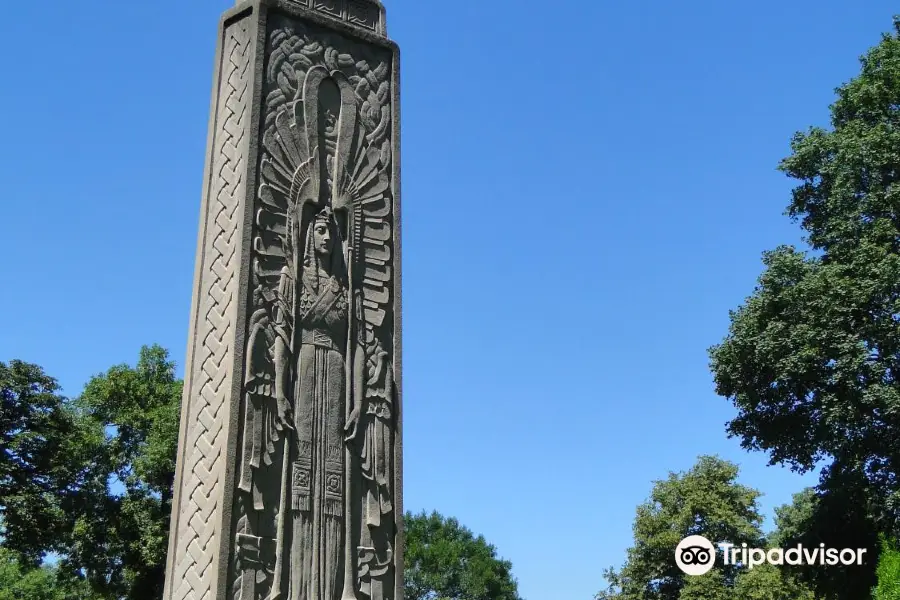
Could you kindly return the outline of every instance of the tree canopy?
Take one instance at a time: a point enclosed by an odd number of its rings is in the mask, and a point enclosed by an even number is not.
[[[791,572],[817,592],[818,597],[824,600],[849,600],[867,597],[875,581],[875,571],[879,550],[877,525],[871,517],[870,503],[861,484],[853,479],[844,479],[835,474],[828,479],[827,487],[809,488],[794,495],[792,503],[775,509],[775,528],[770,537],[771,546],[787,548],[800,544],[807,548],[814,548],[822,544],[830,548],[866,548],[863,565],[837,565],[826,568],[805,565],[791,566]],[[843,474],[852,478],[854,474]]]
[[[73,499],[69,491],[70,483],[78,478],[78,472],[59,459],[72,450],[71,438],[77,428],[72,416],[64,407],[64,399],[58,395],[59,385],[38,366],[14,360],[8,364],[0,363],[0,485],[0,514],[3,522],[4,545],[18,552],[18,560],[34,565],[38,564],[47,552],[60,549],[58,543],[64,525],[63,510],[72,506]]]
[[[85,444],[93,448],[95,477],[86,490],[82,510],[71,515],[75,524],[63,565],[85,571],[94,588],[106,598],[148,599],[161,597],[167,547],[178,430],[178,411],[181,399],[182,382],[175,377],[175,365],[164,348],[142,347],[136,366],[118,365],[91,379],[74,403],[73,410],[83,424],[81,430]]]
[[[900,552],[895,541],[890,540],[885,536],[881,536],[881,552],[877,568],[877,584],[872,593],[873,600],[900,600]]]
[[[900,21],[895,20],[895,30],[861,58],[861,73],[837,90],[837,99],[831,108],[831,129],[814,127],[793,137],[792,154],[779,165],[782,171],[797,181],[787,213],[803,229],[809,249],[782,246],[764,254],[765,269],[753,294],[732,315],[727,339],[709,351],[717,392],[731,400],[739,411],[727,429],[746,449],[767,451],[772,463],[783,463],[799,471],[811,470],[824,460],[835,467],[825,471],[824,479],[851,471],[861,474],[881,508],[880,518],[891,520],[896,533],[900,484],[900,336]]]
[[[15,553],[4,548],[0,548],[0,600],[95,600],[96,598],[85,581],[62,577],[58,567],[46,565],[37,567],[20,561]]]
[[[739,547],[745,542],[749,547],[766,548],[766,539],[761,529],[762,519],[758,504],[759,492],[738,482],[738,466],[714,456],[701,456],[693,467],[686,472],[670,473],[667,479],[655,482],[648,500],[637,508],[634,524],[634,545],[627,550],[626,561],[620,570],[608,569],[605,574],[610,588],[597,594],[596,600],[713,600],[737,597],[765,600],[802,599],[807,597],[809,591],[777,569],[758,567],[751,571],[717,561],[712,571],[701,576],[687,577],[677,566],[674,557],[675,548],[682,539],[691,535],[702,535],[713,543],[729,542]]]
[[[55,577],[88,584],[99,599],[154,599],[161,596],[175,460],[181,386],[167,352],[158,346],[142,348],[136,366],[118,365],[91,379],[80,396],[71,401],[59,395],[58,384],[37,366],[16,361],[0,366],[0,392],[3,402],[0,431],[7,449],[0,457],[0,512],[4,519],[3,547],[18,554],[17,568],[34,568],[49,552],[59,556]]]
[[[417,514],[407,513],[404,520],[406,545],[405,552],[405,600],[521,600],[518,594],[517,583],[511,572],[512,566],[510,562],[499,558],[494,547],[481,536],[476,536],[454,518],[447,518],[436,512],[429,514],[424,512]]]

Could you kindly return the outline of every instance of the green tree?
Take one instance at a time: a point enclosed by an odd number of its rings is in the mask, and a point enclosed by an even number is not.
[[[496,549],[481,536],[476,536],[454,518],[446,518],[435,511],[430,514],[422,513],[414,515],[408,512],[405,517],[405,600],[521,600],[518,594],[516,581],[511,574],[511,562],[497,558]]]
[[[59,555],[58,576],[73,583],[87,581],[98,598],[138,600],[159,598],[162,593],[178,429],[178,412],[182,386],[165,349],[154,346],[142,348],[136,366],[119,365],[91,379],[80,397],[70,402],[58,395],[58,385],[38,367],[15,361],[0,368],[3,411],[0,415],[0,434],[10,450],[0,456],[0,504],[5,527],[3,546],[18,553],[33,567],[50,551]]]
[[[765,269],[753,294],[732,314],[728,336],[709,351],[717,392],[733,401],[739,413],[728,425],[728,434],[739,437],[744,448],[768,452],[772,463],[781,463],[805,473],[824,460],[833,466],[823,473],[823,490],[839,487],[827,483],[832,476],[848,481],[847,473],[857,473],[876,509],[880,528],[896,532],[900,507],[900,338],[900,20],[895,18],[894,31],[862,57],[860,75],[836,90],[837,98],[831,109],[831,129],[815,127],[793,136],[791,155],[782,161],[779,169],[797,181],[787,213],[804,230],[808,252],[786,245],[764,254]]]
[[[679,600],[814,600],[813,592],[790,576],[786,571],[776,566],[765,564],[749,569],[743,569],[738,572],[732,585],[728,583],[722,571],[715,569],[702,576],[687,577],[679,596]]]
[[[58,394],[59,386],[38,367],[17,361],[0,366],[0,388],[3,403],[0,418],[0,438],[10,451],[0,454],[0,516],[11,516],[0,542],[0,599],[133,600],[158,599],[162,593],[176,455],[182,382],[175,378],[175,369],[166,350],[154,346],[142,348],[136,366],[118,365],[91,379],[80,396],[71,402]],[[520,600],[509,562],[497,557],[495,548],[450,517],[406,514],[406,596],[408,600]],[[52,551],[61,557],[54,567],[38,567],[41,558]],[[15,590],[15,596],[3,596],[3,589]],[[18,587],[6,583],[22,579]]]
[[[731,590],[725,579],[723,572],[719,570],[713,570],[702,576],[686,577],[683,585],[677,596],[680,600],[731,600],[732,596]]]
[[[775,528],[770,537],[771,546],[785,548],[800,545],[812,549],[822,544],[831,548],[866,548],[863,565],[837,565],[828,567],[801,565],[791,567],[791,573],[815,589],[821,599],[854,599],[867,597],[876,580],[875,571],[879,553],[878,526],[871,516],[872,510],[864,482],[858,473],[833,473],[827,478],[826,487],[810,488],[794,495],[792,503],[775,509]]]
[[[62,510],[66,503],[68,485],[75,477],[66,464],[60,464],[59,459],[67,450],[76,425],[65,407],[65,400],[59,393],[59,385],[38,366],[15,360],[8,364],[0,363],[0,469],[0,517],[3,523],[3,545],[19,553],[18,559],[33,566],[38,565],[46,552],[60,549],[58,542],[64,527]]]
[[[879,558],[877,569],[877,586],[873,589],[872,600],[900,600],[900,553],[895,542],[882,535],[881,540],[881,554]]]
[[[178,416],[183,382],[175,378],[175,365],[160,346],[142,347],[136,366],[118,365],[91,379],[73,407],[81,425],[82,443],[93,450],[94,478],[84,486],[84,502],[66,516],[74,525],[61,565],[74,573],[83,571],[97,594],[104,598],[138,600],[159,598],[162,594],[178,435]]]
[[[83,581],[61,580],[57,571],[54,567],[46,566],[35,567],[31,565],[21,563],[13,552],[0,547],[0,600],[95,600],[88,587]]]
[[[686,584],[686,578],[674,561],[674,550],[681,540],[690,535],[701,535],[714,542],[746,543],[752,547],[759,547],[763,542],[763,535],[760,528],[762,521],[758,505],[759,492],[737,482],[738,466],[714,456],[702,456],[690,470],[680,473],[670,473],[667,479],[655,482],[648,501],[638,506],[633,527],[635,544],[628,549],[625,564],[620,570],[608,569],[605,576],[610,585],[609,589],[597,595],[597,600],[678,600]],[[715,597],[717,586],[712,579],[719,579],[726,590],[733,585],[738,571],[733,565],[716,567],[717,574],[691,578],[688,594],[692,598]]]
[[[736,579],[733,592],[728,598],[738,598],[742,600],[814,600],[815,596],[811,589],[803,584],[793,577],[793,570],[789,573],[784,569],[768,564],[764,564],[745,571],[741,571]]]

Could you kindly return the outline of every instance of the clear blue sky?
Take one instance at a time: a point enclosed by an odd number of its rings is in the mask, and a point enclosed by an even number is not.
[[[717,453],[742,465],[742,481],[763,491],[766,514],[812,480],[766,464],[765,456],[747,454],[723,433],[734,408],[714,395],[705,350],[726,334],[728,315],[753,289],[763,250],[798,241],[801,232],[782,215],[792,183],[775,170],[795,130],[826,123],[834,88],[858,72],[857,58],[891,26],[892,3],[809,0],[712,1],[464,0],[441,2],[387,0],[390,33],[403,47],[405,497],[409,510],[438,509],[483,534],[511,561],[526,600],[588,600],[603,586],[602,569],[623,559],[636,506],[667,471],[688,469],[700,453]],[[3,72],[0,225],[0,360],[19,358],[41,364],[75,396],[89,376],[120,362],[135,362],[140,345],[158,342],[184,361],[217,20],[229,0],[8,2],[0,26],[0,66]]]

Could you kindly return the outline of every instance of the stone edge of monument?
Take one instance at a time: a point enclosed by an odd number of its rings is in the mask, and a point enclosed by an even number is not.
[[[215,142],[222,129],[219,112],[225,47],[225,37],[229,27],[252,17],[257,10],[256,2],[244,2],[225,11],[220,18],[217,33],[204,167],[193,283],[187,349],[184,368],[185,377],[179,423],[178,452],[172,498],[172,514],[169,526],[169,539],[166,560],[166,574],[163,598],[171,598],[179,585],[175,577],[181,515],[181,508],[188,437],[190,411],[194,395],[195,349],[198,344],[197,335],[203,298],[204,271],[210,220],[209,210],[211,191],[215,178],[213,169],[216,151]],[[231,368],[238,366],[243,356],[242,342],[244,334],[240,327],[233,327]],[[244,264],[238,263],[235,269],[238,288],[235,295],[238,305],[246,304],[246,285],[239,276]],[[230,410],[223,422],[226,438],[224,461],[234,459],[233,444],[227,443],[232,423]],[[223,502],[220,507],[227,513],[213,516],[219,523],[219,534],[229,522],[224,519],[230,512],[230,506]],[[232,379],[231,390],[227,390],[226,404],[233,404],[236,386],[238,394],[241,382],[239,377],[237,383]],[[250,30],[250,46],[255,48],[257,40],[254,31]],[[257,53],[251,49],[248,61],[255,62]],[[246,209],[247,196],[245,188],[245,197],[237,199]],[[246,235],[246,227],[242,227],[240,244]],[[223,590],[217,590],[214,583],[211,587],[220,597]],[[223,475],[227,475],[229,470],[226,461]],[[219,548],[212,548],[213,553],[219,554]],[[248,161],[243,170],[246,178]],[[251,72],[251,79],[257,75]],[[227,484],[224,493],[228,495]]]

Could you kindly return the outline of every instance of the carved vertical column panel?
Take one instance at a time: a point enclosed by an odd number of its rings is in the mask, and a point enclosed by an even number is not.
[[[164,600],[403,600],[402,521],[399,134],[398,48],[386,38],[384,9],[377,0],[255,0],[241,3],[222,17],[210,125]]]
[[[248,14],[222,23],[211,119],[187,362],[172,517],[165,597],[173,600],[214,598],[216,594],[217,562],[225,524],[222,519],[223,495],[225,480],[229,406],[234,401],[233,386],[236,342],[242,209],[245,205],[247,192],[247,162],[250,116],[250,94],[252,19]]]

